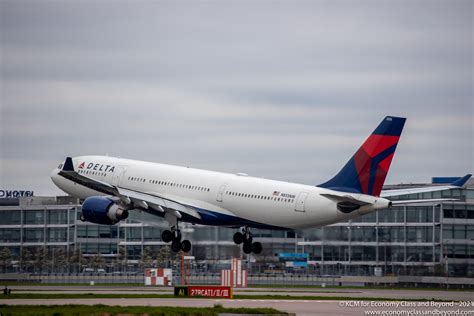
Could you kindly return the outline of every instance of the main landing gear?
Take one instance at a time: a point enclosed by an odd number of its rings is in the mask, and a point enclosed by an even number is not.
[[[162,240],[167,243],[171,241],[171,248],[173,252],[178,252],[181,250],[184,252],[189,252],[191,249],[191,242],[188,240],[182,240],[181,242],[181,233],[178,227],[177,226],[173,226],[170,230],[166,230],[162,232]]]
[[[245,254],[249,254],[251,253],[260,254],[262,251],[262,246],[260,242],[252,242],[253,238],[249,227],[244,227],[246,228],[242,228],[241,232],[236,232],[233,237],[234,243],[238,245],[243,243],[243,250]]]

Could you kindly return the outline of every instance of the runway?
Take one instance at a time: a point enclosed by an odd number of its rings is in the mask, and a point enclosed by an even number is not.
[[[371,298],[406,299],[413,300],[415,299],[424,300],[428,299],[464,301],[472,301],[474,296],[474,291],[421,290],[409,289],[404,290],[396,289],[383,289],[363,288],[347,289],[340,288],[256,288],[234,289],[234,295],[258,295],[291,296],[328,297]],[[47,294],[68,293],[72,293],[83,294],[87,293],[106,294],[173,294],[173,287],[167,287],[123,286],[91,286],[87,285],[73,286],[41,285],[43,286],[24,286],[16,285],[10,287],[13,293],[43,293]]]
[[[37,300],[26,300],[22,299],[0,300],[0,304],[15,305],[54,305],[73,304],[92,305],[99,304],[121,306],[170,306],[193,307],[211,307],[215,304],[221,304],[225,307],[230,308],[247,307],[251,308],[264,307],[271,307],[283,311],[296,314],[297,316],[322,315],[367,315],[367,312],[386,311],[414,311],[421,312],[422,310],[429,311],[453,311],[458,310],[464,312],[464,315],[474,315],[474,308],[469,308],[461,307],[457,305],[451,306],[420,306],[416,304],[428,304],[431,302],[405,302],[408,306],[395,306],[404,302],[364,301],[339,301],[317,300],[261,300],[197,299],[118,299],[59,299]]]

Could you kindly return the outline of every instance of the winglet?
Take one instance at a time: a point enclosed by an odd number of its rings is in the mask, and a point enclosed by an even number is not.
[[[460,187],[464,186],[465,183],[471,178],[472,174],[468,174],[463,177],[457,180],[450,184],[453,186],[456,186]]]
[[[65,161],[63,166],[62,171],[74,171],[74,169],[73,162],[71,157],[67,157]]]

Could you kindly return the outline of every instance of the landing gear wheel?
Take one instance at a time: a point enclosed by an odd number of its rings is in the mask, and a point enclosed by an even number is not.
[[[242,243],[242,241],[243,243],[245,238],[243,234],[239,232],[236,232],[233,237],[233,239],[234,243],[238,245]]]
[[[251,248],[252,252],[256,254],[260,254],[262,251],[262,246],[260,242],[254,242],[253,244],[252,242]]]
[[[166,230],[162,232],[162,237],[161,235],[163,242],[167,243],[171,241],[172,241],[174,236],[172,232],[168,230]]]
[[[252,251],[252,244],[249,242],[244,242],[243,246],[243,250],[245,254],[250,254]]]
[[[179,252],[182,248],[181,242],[174,240],[171,245],[171,248],[173,252]]]
[[[183,240],[181,243],[181,250],[183,250],[183,252],[189,252],[191,249],[191,242],[188,240]]]

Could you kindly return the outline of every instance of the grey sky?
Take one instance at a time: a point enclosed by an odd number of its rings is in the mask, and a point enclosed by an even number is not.
[[[1,1],[0,5],[1,64],[0,163],[2,188],[34,189],[37,194],[60,194],[49,179],[50,170],[68,155],[103,154],[231,172],[245,172],[255,176],[313,184],[324,182],[339,170],[385,115],[406,116],[408,120],[387,181],[391,183],[429,181],[433,175],[461,175],[474,171],[473,100],[473,1],[90,1]]]

